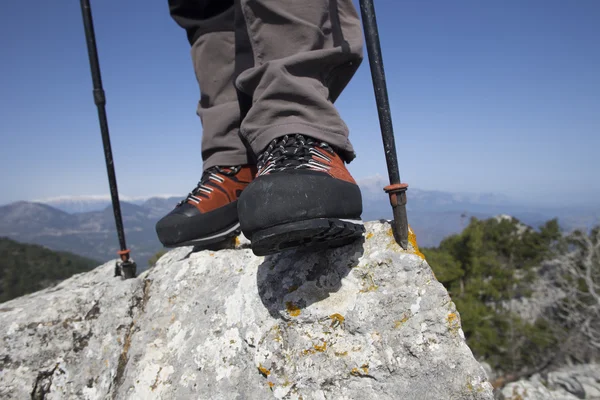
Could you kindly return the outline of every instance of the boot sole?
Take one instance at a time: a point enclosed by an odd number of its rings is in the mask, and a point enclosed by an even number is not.
[[[200,249],[206,246],[209,246],[224,242],[239,235],[241,233],[239,221],[237,223],[217,233],[207,237],[201,238],[196,239],[167,246],[164,247],[169,248],[174,248],[188,246],[194,246]]]
[[[363,223],[360,219],[352,220],[346,219],[324,218],[317,218],[308,220],[283,224],[261,230],[252,234],[251,247],[255,255],[260,256],[264,256],[277,253],[286,250],[302,247],[308,247],[316,249],[322,249],[340,247],[349,244],[353,242],[364,234],[365,230]]]

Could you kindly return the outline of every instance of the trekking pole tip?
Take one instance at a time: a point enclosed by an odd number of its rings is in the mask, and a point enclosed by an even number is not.
[[[136,264],[130,256],[130,250],[128,249],[117,251],[121,261],[117,261],[115,268],[115,277],[119,276],[123,279],[128,279],[136,277],[137,268]]]
[[[408,225],[406,207],[407,200],[406,193],[408,189],[408,184],[402,183],[397,184],[392,184],[384,187],[384,191],[389,195],[394,217],[392,225],[392,230],[396,241],[404,250],[408,250]]]

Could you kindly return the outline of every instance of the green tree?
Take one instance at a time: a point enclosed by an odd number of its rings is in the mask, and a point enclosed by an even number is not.
[[[65,252],[55,252],[41,246],[21,243],[5,238],[0,238],[0,303],[5,301],[52,286],[74,274],[88,271],[100,264],[99,262]]]
[[[557,220],[550,221],[538,230],[527,227],[514,218],[498,217],[485,220],[472,219],[462,233],[448,237],[436,248],[422,250],[440,282],[447,288],[461,315],[463,329],[469,345],[477,357],[490,363],[493,368],[505,371],[517,371],[540,363],[535,354],[541,354],[555,343],[555,339],[542,324],[523,321],[507,307],[513,299],[530,295],[531,284],[535,278],[534,268],[553,254],[553,244],[560,241],[561,235]]]

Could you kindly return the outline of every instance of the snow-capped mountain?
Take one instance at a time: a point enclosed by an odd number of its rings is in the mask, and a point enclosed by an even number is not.
[[[110,195],[90,195],[86,196],[63,196],[37,200],[34,201],[36,202],[48,205],[65,212],[73,214],[86,212],[99,211],[104,209],[112,204]],[[155,196],[141,196],[137,197],[123,196],[119,196],[120,201],[138,205],[142,205],[143,204],[151,199],[155,199],[159,201],[165,199],[174,197],[170,195],[157,195]]]

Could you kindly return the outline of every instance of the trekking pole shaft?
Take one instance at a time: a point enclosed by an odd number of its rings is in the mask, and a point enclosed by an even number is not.
[[[93,97],[98,110],[98,115],[103,144],[107,171],[111,195],[112,204],[121,252],[127,250],[123,226],[115,172],[105,107],[106,101],[104,90],[103,90],[95,36],[90,4],[90,0],[81,0],[81,7],[85,32],[88,53],[93,84]]]
[[[397,161],[397,157],[389,102],[378,31],[375,13],[374,9],[373,0],[361,0],[361,10],[365,32],[366,45],[370,66],[378,112],[385,152],[389,178],[391,184],[400,183],[400,176]]]
[[[394,217],[394,237],[401,246],[406,249],[408,245],[408,225],[406,211],[406,190],[408,186],[401,183],[399,170],[389,101],[380,43],[374,5],[373,0],[360,0],[360,7],[365,34],[365,38],[378,113],[382,136],[390,184],[384,189],[389,193]]]

